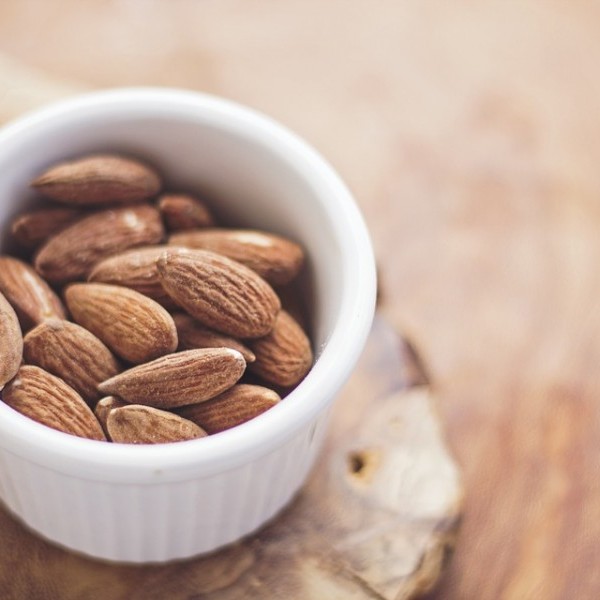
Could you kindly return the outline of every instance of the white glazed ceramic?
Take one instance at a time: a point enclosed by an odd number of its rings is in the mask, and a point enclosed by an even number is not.
[[[328,164],[308,145],[269,118],[225,100],[187,91],[142,88],[113,90],[78,97],[28,115],[0,130],[0,222],[4,236],[11,216],[23,210],[32,196],[27,184],[35,174],[60,159],[103,150],[119,151],[142,157],[159,166],[173,188],[208,192],[218,199],[219,211],[241,224],[251,225],[287,235],[301,242],[308,254],[307,280],[312,291],[314,341],[317,359],[311,373],[282,403],[249,423],[209,438],[159,446],[132,446],[79,439],[39,425],[0,403],[0,499],[35,532],[60,545],[102,559],[132,562],[165,561],[204,553],[228,544],[257,529],[284,507],[304,483],[325,435],[328,408],[351,372],[364,345],[374,311],[375,275],[373,255],[366,227],[349,192]]]

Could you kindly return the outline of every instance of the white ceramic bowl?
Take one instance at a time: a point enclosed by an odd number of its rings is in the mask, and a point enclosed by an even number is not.
[[[205,553],[232,542],[257,529],[285,506],[304,483],[325,435],[328,409],[353,368],[366,340],[374,311],[375,273],[372,250],[365,225],[351,195],[329,165],[303,141],[270,119],[226,100],[188,91],[140,88],[105,91],[82,96],[31,113],[0,130],[0,223],[4,232],[11,217],[24,209],[32,196],[27,187],[31,177],[58,160],[100,150],[120,151],[145,158],[158,166],[173,187],[208,191],[219,200],[218,209],[238,222],[291,236],[304,246],[308,255],[307,280],[311,290],[313,309],[312,333],[317,361],[306,379],[280,404],[249,423],[205,439],[158,446],[129,446],[81,439],[41,426],[0,403],[0,497],[11,511],[42,536],[62,546],[102,559],[132,562],[165,561]]]

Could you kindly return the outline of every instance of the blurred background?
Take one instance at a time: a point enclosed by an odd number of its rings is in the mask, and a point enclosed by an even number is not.
[[[379,263],[383,314],[416,342],[434,378],[443,428],[464,475],[466,495],[465,517],[454,557],[433,599],[600,598],[600,576],[594,569],[600,557],[599,397],[600,383],[600,78],[600,3],[589,1],[492,0],[485,2],[430,0],[176,0],[169,2],[138,0],[3,0],[0,4],[0,117],[3,121],[37,105],[79,91],[113,86],[152,85],[178,86],[222,95],[266,112],[302,135],[325,155],[351,187],[370,227]]]

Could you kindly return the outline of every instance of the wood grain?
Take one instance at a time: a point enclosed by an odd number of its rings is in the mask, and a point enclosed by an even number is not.
[[[331,416],[332,425],[323,456],[309,482],[289,508],[258,534],[211,556],[166,565],[139,567],[99,563],[56,548],[30,533],[0,509],[0,595],[4,600],[101,598],[105,600],[187,599],[226,600],[281,598],[304,600],[392,600],[413,598],[435,585],[452,549],[459,520],[462,494],[456,467],[446,450],[432,402],[430,387],[412,349],[382,318],[377,319],[361,362]]]
[[[383,311],[395,324],[419,343],[436,384],[443,422],[463,468],[467,492],[465,519],[454,558],[436,600],[526,600],[600,597],[600,579],[593,568],[600,558],[600,482],[597,465],[600,315],[599,227],[600,219],[600,88],[595,84],[600,56],[600,5],[596,2],[425,0],[421,2],[321,0],[229,0],[148,4],[142,0],[39,3],[7,1],[0,3],[0,50],[49,76],[79,82],[85,86],[145,84],[178,85],[218,93],[268,112],[305,136],[332,161],[353,189],[369,224],[380,263]],[[23,109],[13,103],[12,114]]]

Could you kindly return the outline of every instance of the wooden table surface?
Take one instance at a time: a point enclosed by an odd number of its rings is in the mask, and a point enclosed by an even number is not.
[[[588,1],[492,0],[488,2],[367,0],[219,0],[163,2],[94,0],[42,2],[6,0],[0,4],[0,60],[24,62],[36,75],[86,88],[145,84],[174,85],[212,92],[238,100],[271,114],[303,135],[327,156],[353,189],[370,226],[380,266],[383,311],[416,341],[436,383],[444,427],[464,474],[467,510],[454,559],[433,600],[600,598],[600,465],[598,449],[600,434],[600,176],[600,3]],[[27,78],[3,83],[0,93],[28,101]]]

